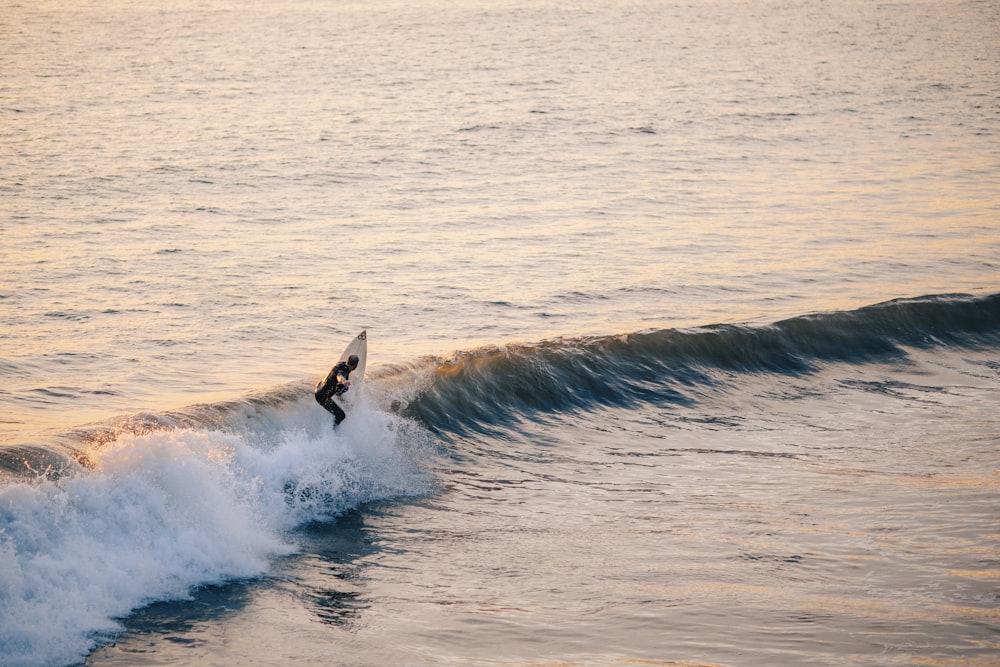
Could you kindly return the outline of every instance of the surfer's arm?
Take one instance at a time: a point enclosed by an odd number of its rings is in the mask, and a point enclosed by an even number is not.
[[[337,396],[341,395],[347,391],[350,385],[349,378],[351,372],[349,367],[346,362],[339,362],[330,372],[325,379],[318,383],[315,391],[316,401],[325,406],[328,400],[333,396]]]
[[[340,362],[335,366],[334,371],[335,392],[339,395],[347,391],[350,385],[349,378],[351,370],[346,362]]]
[[[342,370],[339,363],[333,367],[326,377],[317,384],[315,391],[317,401],[322,404],[332,395],[342,393],[339,389],[341,382],[341,378]]]

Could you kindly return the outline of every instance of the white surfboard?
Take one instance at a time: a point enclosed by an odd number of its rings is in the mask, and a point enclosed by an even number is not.
[[[365,330],[360,333],[349,343],[340,357],[338,363],[342,361],[346,362],[350,355],[357,355],[359,359],[358,367],[351,373],[350,381],[354,381],[363,379],[366,365],[367,347],[367,335]]]
[[[346,347],[338,362],[346,362],[349,356],[353,355],[357,355],[359,360],[357,368],[351,372],[349,380],[350,384],[350,389],[339,399],[353,401],[360,392],[360,386],[364,378],[365,372],[367,352],[367,335],[365,330],[356,336]]]

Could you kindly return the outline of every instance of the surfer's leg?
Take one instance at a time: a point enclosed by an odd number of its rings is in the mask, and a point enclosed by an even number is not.
[[[346,418],[346,413],[334,399],[332,395],[327,395],[325,399],[321,401],[318,393],[317,395],[317,401],[329,412],[334,415],[336,425],[338,424]]]
[[[342,422],[346,417],[346,413],[335,401],[331,399],[327,405],[329,410],[334,414],[335,422],[335,426]]]

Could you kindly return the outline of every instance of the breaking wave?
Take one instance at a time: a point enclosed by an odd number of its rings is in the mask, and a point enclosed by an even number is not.
[[[731,382],[742,374],[806,375],[829,363],[862,363],[907,358],[907,348],[951,347],[976,348],[1000,346],[1000,294],[979,298],[951,295],[895,300],[850,311],[821,313],[791,318],[768,326],[718,325],[683,330],[669,329],[615,336],[557,340],[534,345],[512,345],[468,351],[438,362],[424,388],[400,410],[440,434],[488,430],[521,416],[590,408],[596,405],[629,405],[641,403],[691,404],[720,384]]]
[[[36,448],[36,460],[23,462],[26,471],[0,485],[0,629],[0,665],[63,665],[81,661],[91,648],[121,631],[118,619],[155,600],[186,598],[194,587],[264,575],[274,559],[296,553],[295,529],[310,522],[328,520],[367,502],[426,493],[433,483],[421,464],[428,453],[426,433],[404,419],[361,404],[335,432],[326,412],[306,409],[306,401],[255,400],[191,409],[187,414],[147,415],[89,428],[74,435],[78,455],[42,466],[43,462],[57,459],[55,448]],[[229,426],[224,430],[207,426],[214,418]]]
[[[852,311],[805,315],[765,326],[723,325],[490,347],[376,369],[368,374],[367,389],[348,420],[334,432],[330,416],[316,407],[305,381],[222,403],[194,406],[181,411],[132,415],[78,429],[43,443],[4,448],[0,455],[0,622],[0,664],[59,665],[81,660],[92,647],[120,631],[119,619],[151,601],[186,597],[195,586],[265,575],[272,560],[296,552],[296,528],[313,521],[325,521],[368,502],[424,494],[436,487],[430,470],[438,461],[440,441],[470,433],[487,433],[521,419],[606,405],[692,404],[719,387],[753,374],[803,375],[834,363],[905,362],[914,348],[994,349],[1000,347],[1000,294],[983,297],[948,295],[890,301]]]

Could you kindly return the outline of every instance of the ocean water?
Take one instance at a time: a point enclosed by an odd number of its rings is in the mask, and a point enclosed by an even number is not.
[[[996,665],[1000,659],[1000,61],[1000,8],[995,1],[759,0],[534,0],[281,0],[0,2],[0,664],[5,666],[482,665]],[[369,365],[340,427],[312,399],[312,388],[361,329],[369,332]]]

